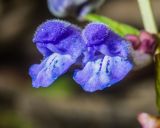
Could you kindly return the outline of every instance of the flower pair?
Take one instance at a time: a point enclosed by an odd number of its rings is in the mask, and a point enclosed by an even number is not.
[[[32,78],[33,87],[48,87],[52,83],[60,76],[69,70],[71,66],[78,63],[80,64],[80,68],[75,69],[73,79],[86,91],[93,92],[97,90],[101,90],[114,84],[123,79],[128,73],[132,69],[133,65],[131,61],[130,54],[131,47],[129,43],[124,39],[119,36],[112,31],[105,25],[101,23],[90,23],[82,30],[76,26],[64,21],[56,20],[49,20],[39,26],[34,36],[33,41],[37,47],[40,52],[44,57],[43,61],[39,64],[35,64],[30,67],[29,73]]]

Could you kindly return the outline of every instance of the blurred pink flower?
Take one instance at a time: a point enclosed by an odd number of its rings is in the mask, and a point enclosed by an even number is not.
[[[153,62],[153,55],[155,51],[156,47],[156,39],[154,35],[149,33],[145,31],[140,31],[142,32],[138,35],[140,36],[134,35],[126,35],[125,38],[132,43],[133,50],[132,51],[132,55],[133,61],[135,65],[134,68],[135,66],[134,70],[138,70],[143,68],[149,65]]]
[[[125,38],[132,43],[132,45],[134,49],[134,50],[141,51],[143,53],[153,54],[155,50],[156,44],[156,40],[154,35],[149,33],[145,31],[141,31],[140,35],[139,36],[133,35],[126,35],[126,36]]]
[[[138,120],[140,123],[142,127],[143,128],[160,128],[160,118],[158,117],[153,116],[146,113],[142,113],[138,115]]]

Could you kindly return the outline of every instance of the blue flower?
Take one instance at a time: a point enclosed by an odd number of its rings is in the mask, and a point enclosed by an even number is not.
[[[74,75],[74,79],[77,83],[81,85],[82,88],[86,91],[93,92],[97,90],[101,90],[114,84],[118,82],[124,78],[132,68],[133,66],[130,57],[130,53],[131,47],[129,43],[109,29],[106,25],[99,23],[90,23],[90,24],[86,26],[82,33],[83,38],[85,43],[86,43],[87,47],[86,51],[84,53],[84,60],[83,58],[84,68],[81,70],[77,70]]]
[[[67,22],[62,21],[58,20],[49,20],[39,26],[34,36],[33,41],[36,45],[41,54],[45,57],[44,58],[40,64],[36,64],[32,65],[29,71],[30,76],[32,77],[32,81],[33,87],[46,87],[48,86],[56,80],[59,76],[63,74],[69,69],[71,65],[75,63],[77,59],[81,54],[85,46],[84,42],[81,36],[81,30],[77,27]]]
[[[72,0],[47,0],[48,7],[51,13],[56,16],[60,17],[64,17],[68,15],[68,11],[69,12],[71,7],[74,6],[75,3],[72,2]]]
[[[104,0],[47,0],[48,6],[49,9],[52,14],[58,17],[75,16],[79,18],[81,20],[82,20],[84,16],[92,11],[97,9],[99,7],[104,3]]]

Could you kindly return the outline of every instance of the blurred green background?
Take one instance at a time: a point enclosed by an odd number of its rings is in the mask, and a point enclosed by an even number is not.
[[[40,62],[41,56],[32,42],[32,37],[37,26],[46,20],[54,18],[47,9],[46,0],[0,0],[0,128],[86,128],[136,128],[140,127],[137,121],[137,114],[141,112],[146,112],[154,114],[156,113],[154,85],[154,66],[153,64],[139,71],[130,73],[130,75],[121,82],[110,88],[94,93],[85,93],[72,79],[72,73],[67,73],[59,79],[51,86],[47,88],[34,89],[31,84],[31,80],[28,74],[28,69],[31,64]],[[142,23],[136,0],[106,0],[105,4],[99,9],[97,13],[134,26],[143,29]],[[160,27],[160,13],[159,9],[160,5],[160,0],[153,0],[154,11],[158,25]],[[85,22],[81,23],[70,17],[65,20],[83,26]]]

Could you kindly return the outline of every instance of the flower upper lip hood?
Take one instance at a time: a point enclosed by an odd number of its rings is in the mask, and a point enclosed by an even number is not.
[[[80,34],[81,30],[81,29],[76,26],[73,25],[68,22],[67,22],[60,20],[49,20],[47,21],[38,27],[36,32],[35,33],[33,40],[34,43],[51,43],[56,44],[60,42],[61,40],[66,38],[74,33],[74,34],[77,33],[75,34]]]
[[[118,35],[115,33],[108,27],[104,24],[102,23],[89,23],[82,32],[82,35],[85,42],[88,47],[89,48],[93,50],[93,49],[102,54],[107,55],[114,56],[118,56],[122,57],[127,58],[131,55],[130,54],[132,47],[130,43],[123,38]]]
[[[100,25],[97,29],[97,25],[100,23],[93,23],[86,26],[87,29],[84,30],[82,34],[87,45],[87,46],[91,46],[104,44],[104,42],[106,42],[109,33],[109,29],[106,29],[106,26],[102,25],[104,24]]]
[[[64,21],[58,20],[49,20],[47,21],[38,27],[33,39],[33,42],[36,43],[38,49],[44,56],[48,56],[49,53],[53,53],[54,52],[62,54],[69,54],[73,57],[77,58],[81,53],[82,49],[85,47],[84,42],[81,36],[81,29],[78,27],[74,25]],[[82,43],[79,43],[80,42]]]

